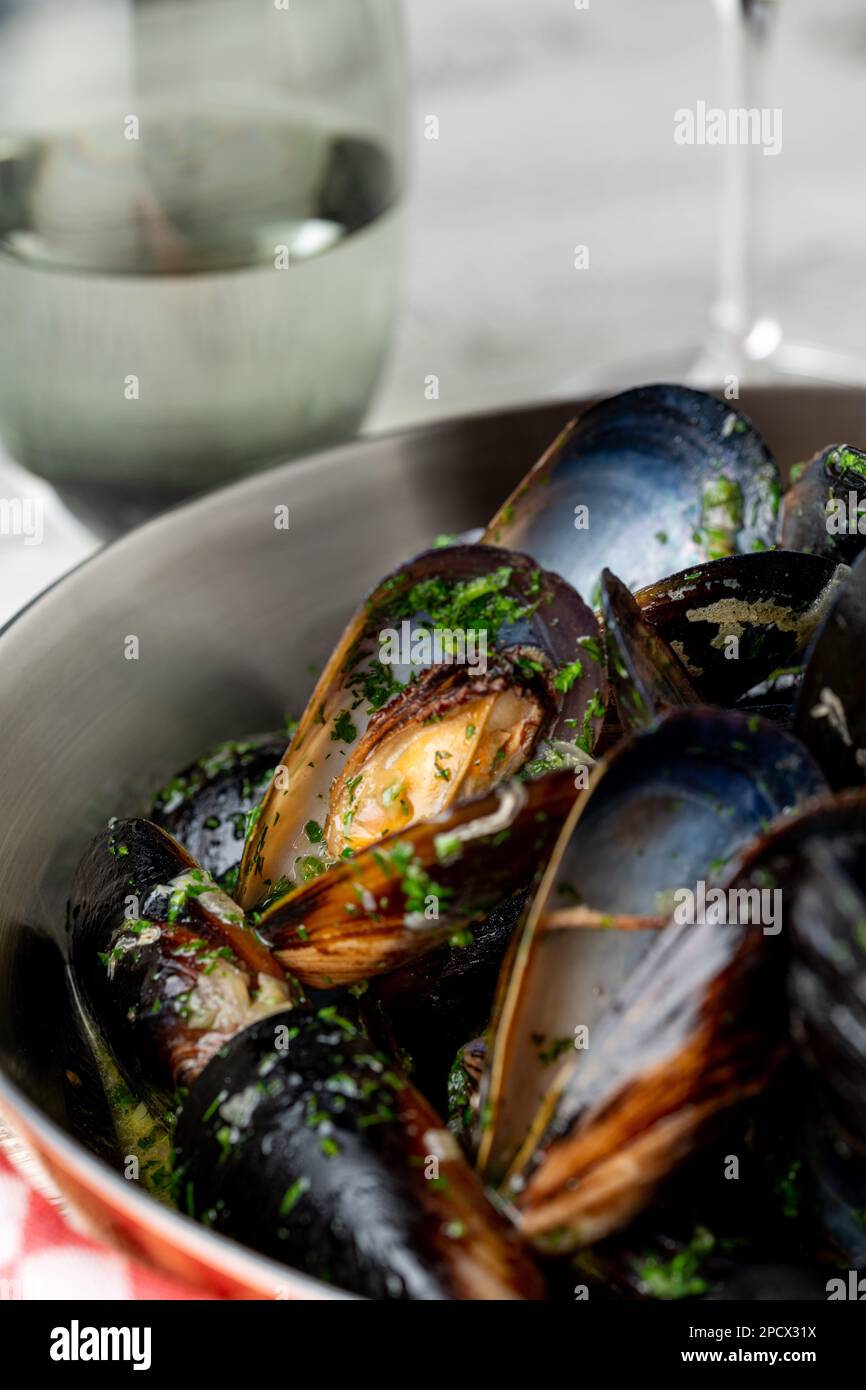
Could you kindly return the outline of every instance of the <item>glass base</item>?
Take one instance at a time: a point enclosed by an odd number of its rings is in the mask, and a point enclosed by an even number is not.
[[[746,334],[735,334],[717,328],[686,372],[683,378],[687,384],[708,389],[725,385],[729,377],[736,376],[743,385],[787,380],[815,384],[866,387],[866,357],[816,344],[797,342],[786,339],[778,322],[770,317],[757,320]]]

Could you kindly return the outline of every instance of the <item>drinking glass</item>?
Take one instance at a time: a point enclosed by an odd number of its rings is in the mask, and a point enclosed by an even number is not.
[[[51,481],[74,509],[116,529],[138,508],[149,510],[253,468],[350,436],[364,417],[389,341],[400,278],[404,168],[405,65],[398,0],[0,0],[0,437],[15,460]]]

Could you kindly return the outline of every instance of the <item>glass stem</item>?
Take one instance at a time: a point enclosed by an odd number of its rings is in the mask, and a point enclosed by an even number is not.
[[[724,148],[722,213],[721,217],[717,296],[712,312],[713,332],[720,348],[741,356],[756,319],[756,297],[760,243],[760,207],[763,180],[755,162],[762,159],[763,152],[759,145],[729,141]],[[723,103],[725,111],[762,109],[766,100],[765,81],[767,42],[776,6],[775,0],[714,0],[721,30]]]

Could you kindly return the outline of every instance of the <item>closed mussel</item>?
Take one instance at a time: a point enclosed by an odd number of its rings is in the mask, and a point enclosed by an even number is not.
[[[73,882],[68,912],[70,967],[79,998],[120,1067],[140,1090],[170,1092],[193,1079],[226,1040],[256,1019],[292,1007],[300,993],[243,918],[240,909],[167,833],[147,820],[114,821],[94,838],[80,863]]]
[[[286,736],[271,734],[224,743],[175,775],[155,798],[150,818],[182,844],[199,866],[214,877],[230,894],[234,889],[244,844],[248,816],[260,802],[284,753]]]
[[[337,1286],[377,1299],[509,1299],[542,1297],[542,1282],[512,1226],[493,1208],[450,1131],[384,1053],[378,1052],[349,1016],[335,1006],[292,1013],[284,1047],[279,1046],[273,1019],[247,1029],[210,1064],[182,1107],[175,1135],[186,1209],[210,1227]]]

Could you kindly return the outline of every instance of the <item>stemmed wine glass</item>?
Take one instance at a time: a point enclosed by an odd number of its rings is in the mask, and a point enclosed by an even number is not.
[[[730,375],[742,379],[786,377],[843,385],[866,385],[866,357],[816,344],[793,342],[784,337],[780,323],[772,316],[759,313],[761,270],[761,206],[765,171],[761,148],[728,140],[724,154],[723,197],[717,291],[707,339],[686,378],[695,385],[715,385]],[[779,0],[713,0],[719,23],[725,109],[729,110],[765,110],[767,52],[778,13]]]

